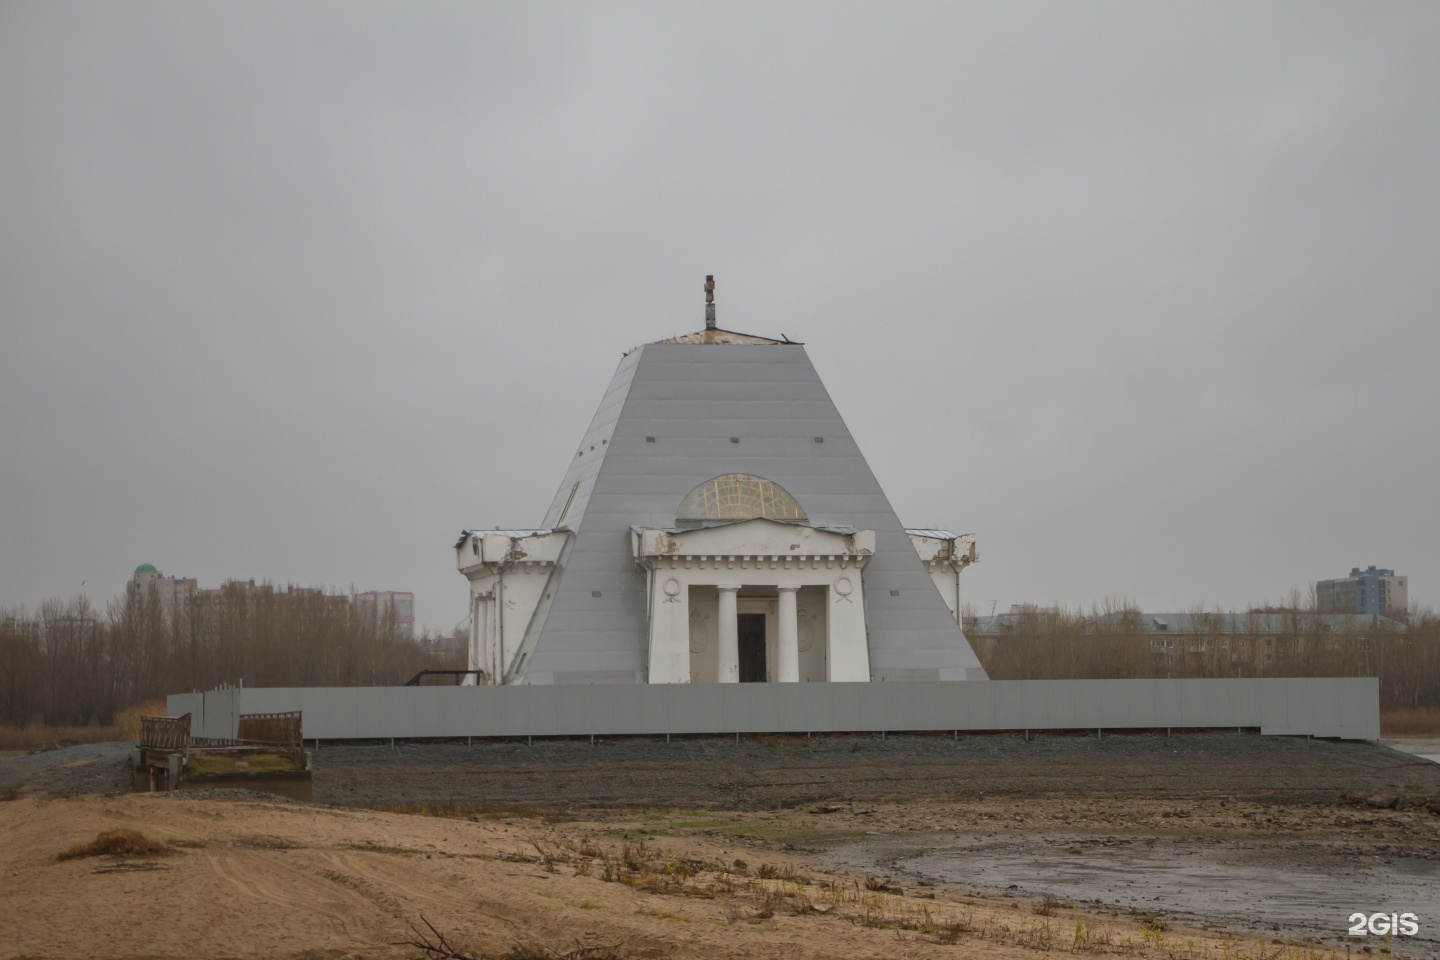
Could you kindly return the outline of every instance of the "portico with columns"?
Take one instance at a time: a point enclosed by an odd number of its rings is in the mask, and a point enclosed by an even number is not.
[[[870,674],[862,583],[864,569],[874,551],[874,531],[832,531],[793,522],[757,518],[686,530],[632,528],[632,550],[636,563],[646,572],[649,589],[648,681],[652,683],[866,681]]]

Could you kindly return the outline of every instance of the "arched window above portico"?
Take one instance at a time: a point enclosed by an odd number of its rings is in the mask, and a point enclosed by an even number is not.
[[[807,516],[796,500],[783,487],[765,478],[744,474],[726,474],[708,480],[693,489],[682,501],[676,513],[677,522],[717,520],[725,521],[761,518],[783,521],[807,521]]]

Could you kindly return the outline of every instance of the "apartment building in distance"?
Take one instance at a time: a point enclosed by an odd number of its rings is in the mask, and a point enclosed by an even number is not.
[[[196,579],[162,575],[153,565],[146,563],[137,567],[127,587],[127,595],[132,601],[155,595],[167,618],[200,607],[216,608],[232,605],[252,606],[266,602],[305,602],[322,605],[327,609],[348,611],[365,622],[394,623],[397,636],[407,639],[414,638],[414,596],[412,592],[372,591],[351,596],[346,594],[329,594],[320,589],[295,586],[277,587],[271,583],[231,579],[214,588],[200,588]]]
[[[136,567],[131,580],[126,586],[127,596],[132,602],[153,593],[157,597],[166,616],[171,616],[176,609],[184,609],[193,602],[199,591],[196,579],[172,576],[168,577],[160,573],[153,564],[144,563]]]
[[[1396,575],[1393,569],[1379,569],[1372,565],[1362,571],[1359,567],[1352,568],[1349,577],[1319,581],[1316,585],[1316,597],[1318,610],[1323,613],[1343,613],[1376,614],[1402,613],[1408,609],[1408,578]]]
[[[354,595],[353,603],[356,613],[365,622],[393,623],[396,636],[406,639],[414,639],[414,594],[410,592],[388,591],[370,591]]]

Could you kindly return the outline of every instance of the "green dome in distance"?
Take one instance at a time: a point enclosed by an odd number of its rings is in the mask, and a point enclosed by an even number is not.
[[[154,574],[159,572],[154,565],[147,563],[143,563],[135,568],[135,574],[148,573]]]

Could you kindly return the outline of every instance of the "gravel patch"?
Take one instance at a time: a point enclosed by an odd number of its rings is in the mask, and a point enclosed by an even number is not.
[[[672,739],[553,740],[427,744],[323,746],[314,756],[316,802],[381,804],[443,801],[561,806],[709,806],[734,809],[774,808],[831,799],[899,799],[960,795],[1071,795],[1222,796],[1329,802],[1349,793],[1416,791],[1426,796],[1440,796],[1440,766],[1375,744],[1213,732],[1209,733],[1064,736],[934,736],[777,737]]]
[[[1215,796],[1330,802],[1347,795],[1396,794],[1440,797],[1440,765],[1378,744],[1206,732],[1181,734],[1049,735],[1026,739],[1019,735],[964,736],[875,736],[708,738],[625,738],[518,741],[325,745],[314,752],[313,799],[326,804],[510,803],[543,806],[687,806],[758,810],[826,800],[868,800],[980,795]],[[74,746],[50,752],[0,760],[0,794],[15,790],[55,797],[130,791],[129,742]],[[185,797],[237,796],[238,789],[184,790]]]
[[[26,792],[52,796],[71,796],[128,792],[133,788],[129,759],[133,744],[129,742],[106,743],[77,745],[61,749],[0,760],[0,795],[18,788]]]

